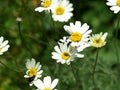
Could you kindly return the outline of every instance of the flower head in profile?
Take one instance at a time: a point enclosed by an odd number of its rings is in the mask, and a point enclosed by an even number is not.
[[[70,64],[71,61],[74,61],[74,60],[76,57],[83,58],[84,56],[83,54],[80,54],[78,53],[77,48],[70,45],[71,44],[71,42],[63,42],[63,43],[58,43],[58,45],[55,46],[54,49],[55,49],[55,52],[52,52],[52,58],[55,59],[57,63],[65,64],[66,63],[68,65]],[[81,51],[82,51],[82,48]],[[64,39],[64,38],[63,38]],[[63,41],[64,41],[64,40]]]
[[[58,2],[56,2],[52,8],[52,14],[53,12],[52,18],[53,16],[54,21],[65,22],[67,22],[73,15],[72,10],[73,12],[73,4],[72,4],[67,0],[58,0]]]
[[[35,11],[41,12],[45,10],[46,11],[47,11],[51,10],[52,6],[53,6],[55,1],[58,1],[56,0],[41,0],[41,6],[36,8]]]
[[[7,51],[10,46],[8,44],[8,40],[5,40],[5,42],[3,37],[0,37],[0,55],[4,55],[2,54]]]
[[[56,86],[59,80],[57,79],[53,79],[55,80],[51,81],[51,77],[49,76],[45,77],[44,77],[43,81],[42,81],[39,79],[35,81],[34,80],[34,84],[38,89],[36,90],[58,90],[53,88],[57,87]]]
[[[92,32],[92,30],[88,30],[89,28],[89,27],[85,22],[82,26],[80,21],[76,21],[75,24],[71,23],[70,22],[70,26],[64,25],[65,32],[66,30],[70,35],[69,39],[72,43],[70,44],[73,46],[82,46],[88,44],[88,42],[89,38],[87,37],[89,37],[91,32]]]
[[[110,9],[110,10],[114,11],[115,14],[119,12],[120,10],[120,0],[106,0],[109,2],[105,3],[109,6],[111,6]]]
[[[30,59],[32,60],[28,59],[26,63],[27,72],[26,70],[26,75],[24,75],[25,78],[29,78],[28,79],[30,83],[30,87],[31,86],[33,85],[33,81],[36,80],[42,76],[41,73],[42,75],[43,70],[41,70],[41,67],[40,62],[37,62],[37,64],[34,58]]]
[[[103,35],[102,31],[100,34],[96,34],[91,36],[90,38],[90,42],[89,42],[91,46],[98,48],[99,48],[103,47],[106,43],[106,41],[105,40],[108,34],[109,33],[104,33]]]

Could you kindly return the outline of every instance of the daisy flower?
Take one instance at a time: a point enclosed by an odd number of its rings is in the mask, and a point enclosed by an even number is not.
[[[2,54],[7,51],[10,46],[8,44],[8,40],[3,41],[5,40],[4,39],[1,35],[0,40],[0,55],[4,55]]]
[[[53,16],[54,21],[65,22],[67,22],[73,15],[72,10],[73,12],[73,4],[72,4],[67,0],[58,0],[58,2],[56,2],[52,8],[52,14],[53,12],[52,18]]]
[[[39,79],[35,81],[34,80],[34,84],[38,89],[36,90],[58,90],[53,88],[57,87],[56,86],[59,80],[57,79],[53,79],[55,80],[51,81],[51,77],[49,76],[45,77],[44,77],[43,81],[42,81]]]
[[[30,59],[32,60],[28,59],[26,63],[27,72],[26,70],[26,75],[24,75],[25,78],[29,78],[28,79],[30,82],[30,86],[34,85],[33,84],[33,81],[36,80],[42,76],[41,73],[42,75],[43,70],[41,70],[41,67],[40,62],[37,62],[37,64],[34,58]]]
[[[109,33],[104,33],[103,35],[102,31],[100,34],[96,34],[91,36],[90,38],[90,42],[89,42],[91,46],[98,48],[99,48],[103,47],[106,43],[106,41],[105,40],[108,34]]]
[[[41,12],[45,10],[46,11],[52,10],[51,9],[54,4],[54,2],[57,2],[57,0],[41,0],[41,6],[36,8],[35,11]]]
[[[85,56],[82,54],[78,54],[77,48],[72,46],[71,46],[69,42],[66,42],[62,43],[57,43],[59,44],[54,47],[55,51],[56,52],[52,52],[52,58],[56,60],[57,63],[65,64],[65,62],[68,66],[72,60],[73,61],[75,57],[83,58]],[[82,51],[82,50],[81,49],[81,51]]]
[[[85,22],[82,26],[80,21],[76,21],[75,24],[75,25],[72,23],[70,23],[70,26],[64,25],[65,32],[66,30],[70,35],[69,39],[72,43],[70,44],[73,46],[81,46],[86,45],[87,46],[89,38],[87,38],[91,35],[89,35],[92,31],[93,30],[89,30],[88,31],[89,27]]]
[[[113,10],[115,14],[119,12],[120,10],[120,0],[106,0],[109,2],[105,3],[109,6],[111,6],[110,9],[112,12]]]

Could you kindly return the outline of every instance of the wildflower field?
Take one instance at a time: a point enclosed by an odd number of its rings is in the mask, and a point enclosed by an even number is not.
[[[120,90],[120,28],[120,0],[0,0],[1,5],[0,6],[0,90]]]

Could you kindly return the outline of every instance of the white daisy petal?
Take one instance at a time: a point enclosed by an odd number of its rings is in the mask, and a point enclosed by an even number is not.
[[[51,78],[52,77],[48,76],[46,77],[45,77],[43,81],[45,86],[46,87],[50,87],[51,85]]]
[[[10,46],[9,44],[8,46],[8,40],[2,41],[5,39],[2,37],[0,37],[0,55],[4,55],[2,54],[7,51]]]
[[[37,62],[35,68],[37,68],[39,70],[38,68],[41,68],[40,62]]]
[[[39,79],[33,82],[33,83],[38,89],[43,90],[45,87],[43,82]]]
[[[108,34],[109,33],[104,33],[104,34],[101,38],[104,42],[106,38]]]
[[[120,1],[118,0],[107,0],[107,1],[106,5],[110,6],[110,9],[112,12],[113,10],[116,15],[120,10]]]
[[[10,46],[9,45],[5,46],[5,47],[1,49],[1,52],[6,52]]]
[[[41,65],[37,66],[39,67],[35,67],[37,70],[38,72],[41,68]]]
[[[85,56],[82,54],[76,54],[77,57],[82,58]]]
[[[31,61],[31,66],[34,67],[35,67],[36,62],[34,58],[32,58]]]
[[[8,40],[4,41],[0,46],[1,48],[5,47],[8,43]]]
[[[55,46],[54,48],[57,53],[58,51],[59,55],[61,52],[58,46]]]
[[[4,38],[2,37],[0,37],[0,46],[2,43]]]

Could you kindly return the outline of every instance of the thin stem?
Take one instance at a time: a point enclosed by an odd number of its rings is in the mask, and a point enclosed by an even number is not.
[[[54,39],[57,39],[58,33],[55,27],[55,23],[52,17],[52,11],[50,9],[50,15],[53,26],[53,28],[56,34],[56,38]]]
[[[1,64],[7,68],[8,68],[7,65],[5,65],[1,60],[0,62]]]
[[[71,70],[73,74],[75,80],[77,83],[77,78],[72,65],[70,63]]]
[[[47,46],[47,43],[41,40],[39,40],[30,35],[26,35],[28,34],[24,35],[28,37],[31,39],[35,42],[39,44],[43,44],[43,45]]]
[[[78,76],[75,72],[72,64],[70,64],[71,70],[73,74],[74,78],[76,82],[76,86],[78,86],[78,88],[82,90],[83,88],[81,82],[80,84],[81,80],[82,79],[78,78]],[[76,69],[75,68],[75,70],[76,70]]]
[[[92,76],[94,87],[96,88],[94,76],[95,75],[95,71],[97,64],[98,60],[99,48],[97,48],[96,57],[93,69],[93,72]]]
[[[118,47],[117,43],[118,45],[117,40],[118,33],[119,27],[119,18],[117,21],[117,27],[115,33],[114,42],[116,54],[117,61],[119,62],[119,56]]]
[[[18,20],[18,29],[21,41],[23,46],[25,46],[26,50],[27,48],[27,51],[31,52],[29,53],[32,54],[31,49],[30,51],[26,45],[21,32],[21,24]]]
[[[15,70],[10,68],[1,61],[0,62],[4,67],[5,67],[12,71],[17,72],[21,72],[23,71],[17,70]]]

